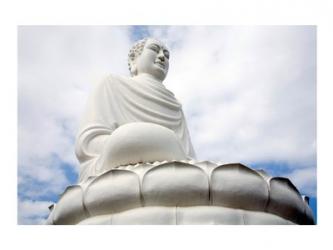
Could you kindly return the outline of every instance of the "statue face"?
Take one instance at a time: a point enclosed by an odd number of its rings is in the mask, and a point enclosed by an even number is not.
[[[146,42],[142,52],[135,60],[135,68],[138,75],[142,73],[146,73],[151,75],[156,78],[162,81],[164,80],[168,72],[169,64],[169,52],[167,48],[160,42],[154,39],[148,39]]]

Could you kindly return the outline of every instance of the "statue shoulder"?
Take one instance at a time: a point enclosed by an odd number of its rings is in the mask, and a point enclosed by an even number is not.
[[[112,74],[110,74],[106,76],[99,82],[98,87],[115,86],[120,85],[118,84],[123,84],[125,82],[129,81],[129,77],[116,75]]]

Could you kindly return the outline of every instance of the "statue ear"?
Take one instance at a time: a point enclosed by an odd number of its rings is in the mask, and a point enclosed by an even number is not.
[[[137,70],[136,63],[133,61],[131,61],[130,66],[131,71],[130,69],[131,76],[132,75],[134,76],[137,75]]]

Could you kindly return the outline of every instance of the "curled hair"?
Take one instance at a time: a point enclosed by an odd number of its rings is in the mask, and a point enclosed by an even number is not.
[[[130,50],[128,56],[128,64],[129,70],[132,76],[133,76],[133,72],[131,70],[131,62],[135,61],[136,58],[141,54],[146,43],[149,38],[145,38],[136,42]]]

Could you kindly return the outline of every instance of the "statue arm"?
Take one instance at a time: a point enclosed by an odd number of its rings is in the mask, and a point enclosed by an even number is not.
[[[78,159],[81,163],[85,162],[99,156],[102,152],[105,145],[106,140],[110,137],[111,133],[115,130],[116,126],[115,124],[112,128],[99,125],[93,125],[81,132],[78,137],[76,141],[75,149],[75,153]]]
[[[110,104],[112,99],[110,88],[113,82],[113,78],[109,76],[98,84],[97,84],[89,98],[83,118],[81,122],[81,128],[76,140],[75,151],[78,160],[82,163],[97,157],[102,153],[106,141],[111,134],[118,126],[116,121],[117,119]]]

